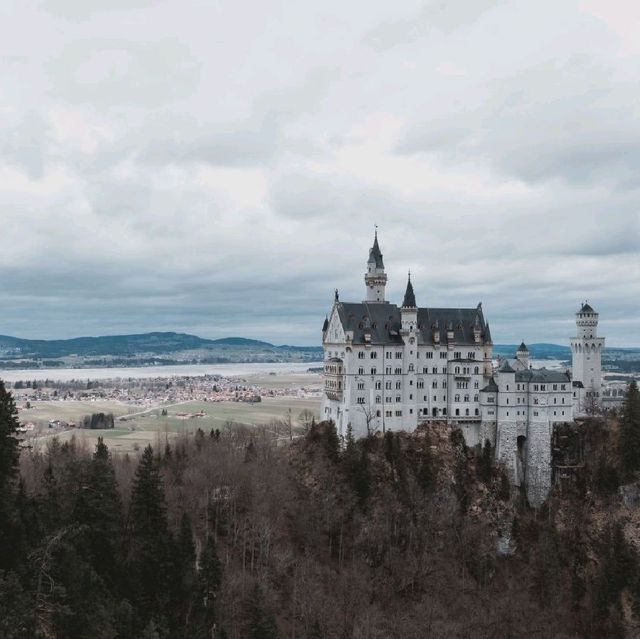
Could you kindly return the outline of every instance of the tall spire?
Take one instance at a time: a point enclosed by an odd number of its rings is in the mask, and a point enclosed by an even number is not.
[[[411,281],[410,270],[409,272],[407,285],[402,306],[404,308],[416,308],[416,301],[414,292],[413,287]]]
[[[366,291],[366,302],[375,303],[385,303],[385,289],[387,278],[384,268],[383,257],[378,241],[377,230],[377,225],[375,229],[373,246],[370,248],[365,277]]]
[[[377,226],[376,224],[374,235],[374,242],[369,254],[369,263],[375,263],[375,267],[379,269],[384,269],[383,256],[380,249],[378,241],[377,232]]]

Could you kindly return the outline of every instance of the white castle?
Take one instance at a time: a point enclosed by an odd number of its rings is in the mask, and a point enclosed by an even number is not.
[[[575,316],[579,334],[571,340],[573,372],[531,367],[527,346],[522,342],[513,360],[504,360],[496,367],[493,362],[491,334],[480,303],[474,308],[418,308],[410,276],[401,308],[385,300],[386,274],[376,232],[365,275],[366,299],[360,303],[341,302],[336,291],[333,307],[323,326],[324,374],[323,418],[334,422],[341,436],[350,424],[356,437],[388,430],[414,430],[419,423],[444,421],[461,429],[468,446],[482,445],[486,439],[493,445],[497,459],[503,463],[515,485],[525,484],[530,502],[535,505],[544,501],[551,484],[551,441],[554,424],[571,421],[599,399],[601,392],[601,356],[605,339],[597,336],[598,314],[585,302]]]

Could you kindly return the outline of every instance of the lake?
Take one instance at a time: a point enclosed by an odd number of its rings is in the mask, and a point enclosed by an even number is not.
[[[322,362],[307,362],[305,363],[250,363],[182,365],[135,367],[75,368],[66,368],[14,370],[0,370],[0,379],[10,382],[33,380],[40,380],[69,381],[74,379],[89,380],[114,379],[119,378],[125,379],[132,378],[138,379],[149,378],[168,378],[180,376],[194,376],[215,375],[236,377],[240,376],[263,375],[273,372],[277,374],[296,373],[306,372],[310,368],[322,367]]]

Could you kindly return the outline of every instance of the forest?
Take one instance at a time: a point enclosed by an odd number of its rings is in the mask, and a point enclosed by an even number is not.
[[[468,449],[460,432],[445,424],[422,426],[412,433],[386,433],[355,441],[349,432],[342,442],[332,423],[311,423],[305,435],[290,442],[275,441],[266,428],[237,427],[222,431],[202,432],[147,447],[140,455],[112,455],[102,440],[90,451],[74,440],[62,444],[54,438],[41,449],[21,450],[14,433],[19,421],[13,398],[0,381],[0,638],[219,638],[282,639],[472,637],[631,637],[640,634],[640,483],[640,394],[632,383],[621,416],[593,416],[574,429],[584,461],[559,477],[544,508],[531,510],[522,491],[510,486],[487,441],[482,449]],[[562,433],[556,445],[572,438]]]

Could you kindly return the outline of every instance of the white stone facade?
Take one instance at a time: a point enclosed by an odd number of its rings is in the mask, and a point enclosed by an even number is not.
[[[574,357],[574,384],[568,372],[530,368],[528,348],[522,343],[514,358],[494,368],[492,358],[492,338],[481,306],[457,309],[417,307],[410,279],[403,303],[400,307],[385,300],[386,273],[376,235],[367,263],[365,300],[360,303],[341,302],[336,291],[335,301],[323,328],[325,394],[322,405],[322,418],[334,421],[339,434],[344,436],[350,424],[356,437],[387,430],[414,430],[419,423],[442,420],[461,429],[469,446],[482,445],[486,439],[494,446],[496,458],[503,463],[515,485],[526,484],[529,501],[535,505],[544,501],[551,484],[551,438],[554,424],[573,421],[575,410],[581,410],[584,397],[579,391],[580,383],[598,395],[601,386],[600,356],[605,340],[596,336],[597,315],[587,304],[577,313],[578,337],[571,340]]]

